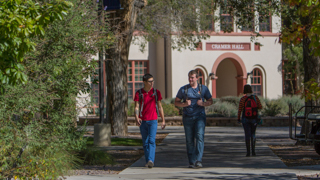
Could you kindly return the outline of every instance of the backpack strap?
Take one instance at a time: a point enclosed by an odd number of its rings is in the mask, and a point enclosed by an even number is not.
[[[154,92],[152,96],[155,96],[156,107],[157,115],[160,116],[159,113],[158,105],[157,104],[158,98],[157,94],[157,91],[154,87]]]
[[[142,117],[142,113],[143,109],[144,99],[142,91],[142,89],[139,89],[139,94],[140,108],[140,117]]]
[[[188,87],[187,86],[189,85],[185,85],[184,90],[185,96],[183,97],[185,98],[184,101],[185,103],[188,97],[187,92],[188,94]]]
[[[198,84],[199,88],[200,95],[200,99],[202,99],[202,84]]]
[[[255,95],[250,95],[253,96],[255,102],[257,103]]]

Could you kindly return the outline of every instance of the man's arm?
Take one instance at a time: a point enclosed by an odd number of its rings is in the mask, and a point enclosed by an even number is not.
[[[162,101],[157,101],[158,109],[160,114],[161,120],[162,118],[162,123],[161,128],[164,129],[166,125],[165,122],[164,114],[163,109],[161,102]]]
[[[139,127],[141,125],[141,121],[142,121],[139,117],[139,102],[137,101],[135,101],[135,117],[136,123]]]
[[[174,102],[175,106],[182,107],[186,107],[190,105],[191,105],[191,100],[186,100],[186,102],[181,102],[181,98],[180,100],[177,96],[175,99],[175,104]]]
[[[203,102],[202,99],[199,99],[197,102],[198,105],[201,106],[205,106],[203,107],[208,106],[209,106],[213,104],[213,99],[211,98],[209,99],[207,99],[206,102]]]

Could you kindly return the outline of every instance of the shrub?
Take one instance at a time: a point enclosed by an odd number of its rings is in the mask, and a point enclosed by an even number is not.
[[[283,115],[288,113],[288,106],[285,102],[280,99],[276,99],[278,100],[268,100],[264,101],[266,102],[265,108],[264,106],[262,110],[262,115],[265,116],[270,116]]]
[[[206,108],[206,111],[210,114],[215,113],[220,114],[226,117],[236,117],[238,112],[237,108],[234,104],[227,102],[220,102],[215,104],[214,104]]]
[[[80,130],[75,126],[79,108],[83,107],[76,102],[78,92],[85,93],[89,93],[90,87],[86,80],[89,76],[94,74],[96,63],[91,57],[97,54],[98,48],[107,42],[105,36],[96,32],[100,27],[98,25],[95,11],[92,7],[97,4],[89,1],[81,3],[74,0],[69,0],[75,4],[66,17],[63,20],[54,22],[51,25],[44,29],[45,33],[42,37],[33,36],[32,42],[36,44],[35,50],[29,53],[23,58],[24,72],[29,77],[23,77],[29,81],[26,84],[6,85],[2,87],[6,90],[0,93],[0,155],[0,179],[14,179],[57,179],[74,167],[79,162],[74,152],[79,152],[85,146],[83,138],[84,130]]]
[[[220,102],[227,102],[232,104],[236,106],[237,108],[239,105],[239,104],[241,97],[233,96],[224,96],[226,97],[221,97],[220,100]]]
[[[94,147],[88,147],[84,149],[79,153],[80,158],[83,160],[83,165],[101,165],[112,164],[112,166],[115,162],[113,157],[106,152],[98,149]]]
[[[174,104],[175,98],[166,98],[168,99],[163,99],[161,102],[165,104]]]
[[[213,104],[220,102],[220,99],[218,98],[212,98],[213,102]]]
[[[134,112],[135,106],[135,102],[131,99],[129,99],[128,102],[128,111],[127,112],[128,116],[134,116],[135,115]]]
[[[284,96],[280,99],[283,101],[289,106],[290,103],[292,106],[292,113],[296,113],[301,107],[305,105],[305,103],[304,98],[303,100],[300,96],[294,95],[292,96]]]
[[[174,106],[174,104],[168,104],[162,103],[162,105],[165,117],[166,116],[175,116],[179,115],[179,109]]]

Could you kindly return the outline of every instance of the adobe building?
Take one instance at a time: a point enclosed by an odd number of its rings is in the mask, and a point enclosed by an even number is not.
[[[149,42],[143,54],[139,50],[139,46],[132,44],[130,48],[129,57],[128,80],[128,90],[129,98],[131,98],[135,91],[143,86],[142,79],[143,74],[147,72],[151,73],[154,77],[155,81],[155,87],[160,90],[164,98],[170,98],[175,97],[180,87],[188,83],[188,72],[193,69],[199,70],[200,78],[199,83],[207,85],[214,98],[226,96],[238,96],[242,93],[244,84],[251,84],[255,94],[268,98],[277,98],[282,95],[282,74],[278,67],[281,67],[282,59],[282,48],[280,43],[279,45],[280,18],[276,17],[270,17],[267,23],[260,23],[256,28],[259,30],[260,26],[268,27],[259,32],[264,37],[259,37],[257,41],[263,46],[251,42],[251,32],[242,31],[234,25],[234,31],[230,33],[225,33],[221,31],[218,23],[214,24],[215,30],[207,40],[203,40],[195,50],[186,49],[181,51],[171,49],[170,38],[160,40],[155,43]]]
[[[170,39],[175,38],[173,34],[170,38],[161,39],[154,43],[152,42],[147,43],[144,53],[139,50],[139,45],[132,43],[130,47],[128,69],[128,93],[129,99],[133,99],[133,96],[137,90],[143,87],[142,76],[146,73],[150,73],[154,76],[155,82],[154,87],[161,91],[163,98],[174,98],[180,87],[188,83],[188,72],[193,69],[197,69],[200,75],[199,83],[207,85],[214,99],[225,96],[237,96],[241,95],[245,84],[251,84],[253,88],[254,94],[270,99],[277,98],[283,94],[283,85],[284,81],[282,77],[281,67],[282,63],[282,46],[278,43],[281,20],[279,17],[269,16],[265,22],[259,23],[254,28],[264,37],[260,37],[256,40],[263,46],[260,46],[251,41],[251,32],[239,30],[231,20],[229,25],[233,27],[233,32],[229,33],[225,33],[221,30],[219,21],[211,25],[213,31],[208,39],[201,42],[195,50],[186,49],[181,51],[171,49]],[[79,110],[80,116],[84,116],[87,114],[97,114],[98,103],[94,103],[93,112],[89,112],[85,106],[88,102],[93,101],[98,102],[98,95],[99,89],[97,84],[92,84],[92,95],[84,94],[78,96]],[[96,55],[95,59],[99,60]]]

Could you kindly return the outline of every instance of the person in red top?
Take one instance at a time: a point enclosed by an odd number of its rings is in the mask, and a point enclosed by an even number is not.
[[[250,156],[250,139],[251,141],[252,156],[256,156],[255,149],[256,138],[255,136],[257,124],[259,123],[260,119],[257,118],[258,116],[252,119],[246,118],[246,115],[245,117],[244,112],[245,104],[248,99],[248,97],[252,96],[257,105],[257,109],[262,109],[262,106],[260,101],[258,97],[257,96],[252,94],[252,90],[251,86],[247,84],[247,85],[244,86],[244,90],[243,94],[245,94],[240,100],[238,111],[238,120],[239,124],[241,122],[243,126],[245,133],[245,140],[247,152],[246,157]],[[242,117],[240,121],[240,118],[242,112]]]
[[[158,111],[162,120],[161,128],[164,129],[166,125],[163,110],[161,103],[162,97],[160,91],[153,88],[154,82],[153,76],[150,74],[144,74],[143,79],[144,87],[137,91],[134,98],[135,104],[135,117],[136,123],[140,128],[140,132],[142,137],[144,153],[145,154],[146,166],[150,168],[154,166],[156,143],[155,139],[156,137],[158,121]]]

